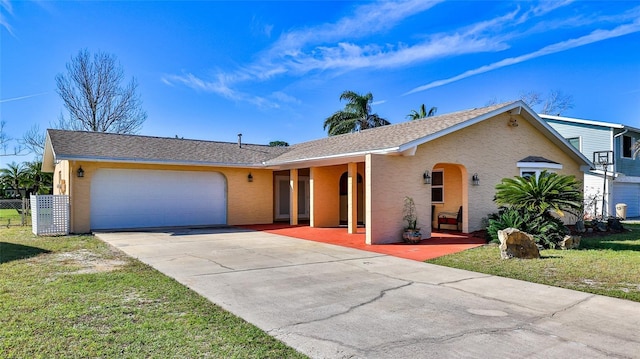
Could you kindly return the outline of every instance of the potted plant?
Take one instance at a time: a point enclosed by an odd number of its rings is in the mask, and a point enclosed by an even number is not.
[[[414,201],[411,197],[405,197],[404,200],[403,215],[403,219],[407,225],[404,229],[403,234],[403,241],[410,243],[418,243],[422,239],[421,237],[420,228],[417,227],[417,220],[416,207]]]

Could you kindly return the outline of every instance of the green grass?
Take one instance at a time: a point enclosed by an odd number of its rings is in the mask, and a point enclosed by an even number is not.
[[[158,357],[177,358],[302,358],[305,357],[252,325],[213,304],[184,286],[136,260],[128,257],[91,236],[35,237],[30,232],[30,227],[0,228],[0,342],[0,353],[3,358],[95,357],[144,358]]]
[[[430,263],[544,284],[640,302],[640,225],[624,225],[631,231],[623,233],[583,238],[579,250],[541,250],[541,259],[525,260],[515,259],[501,260],[499,248],[494,244],[481,247],[427,261]]]
[[[0,226],[6,227],[9,226],[18,226],[22,225],[21,214],[15,209],[0,209]],[[26,219],[28,223],[26,224],[31,224],[31,217],[29,214]]]

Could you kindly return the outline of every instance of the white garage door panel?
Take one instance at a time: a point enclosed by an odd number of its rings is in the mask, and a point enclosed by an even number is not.
[[[140,170],[100,169],[93,175],[91,187],[91,229],[100,229],[176,226],[207,225],[226,224],[226,181],[222,174],[215,172],[199,172]]]
[[[618,203],[623,203],[627,204],[627,217],[640,217],[640,184],[636,183],[614,183],[613,192],[614,206]]]

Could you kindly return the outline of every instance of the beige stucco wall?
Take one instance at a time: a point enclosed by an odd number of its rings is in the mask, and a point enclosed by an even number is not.
[[[313,227],[335,227],[339,225],[340,221],[340,208],[339,185],[340,176],[346,171],[347,165],[338,165],[340,166],[316,167],[312,168],[310,174],[311,196],[311,217],[310,225]]]
[[[365,163],[366,167],[365,194],[370,200],[366,201],[365,212],[367,228],[366,235],[366,244],[392,243],[401,241],[402,230],[405,226],[402,213],[405,196],[413,197],[416,206],[418,218],[418,225],[422,230],[423,238],[429,237],[431,232],[430,217],[430,187],[423,184],[422,175],[425,169],[424,165],[416,157],[388,156],[367,154]]]
[[[336,227],[340,225],[340,217],[341,211],[345,211],[346,217],[346,208],[341,208],[340,183],[340,178],[348,169],[347,165],[338,165],[334,166],[315,167],[311,169],[310,182],[311,180],[311,220],[310,225],[313,227]],[[357,163],[358,172],[365,183],[364,163]],[[364,220],[364,208],[359,208],[358,219]],[[357,194],[364,199],[364,182],[361,191]],[[341,203],[346,207],[346,200]]]
[[[492,118],[419,146],[414,156],[395,156],[367,155],[367,193],[371,199],[367,204],[367,243],[386,243],[399,241],[404,224],[402,220],[402,208],[404,195],[413,197],[418,209],[418,223],[422,228],[423,239],[431,235],[431,210],[430,186],[422,184],[422,173],[426,170],[430,171],[444,164],[460,164],[461,175],[459,183],[450,183],[445,169],[445,203],[437,206],[443,210],[457,211],[458,206],[468,202],[463,208],[463,232],[470,232],[482,229],[482,219],[489,214],[497,211],[497,207],[493,201],[496,186],[502,178],[520,175],[517,162],[528,156],[540,156],[562,164],[564,168],[555,172],[563,174],[574,175],[581,181],[584,175],[580,170],[580,165],[524,119],[517,115],[519,127],[508,126],[509,115],[504,114]],[[480,186],[471,186],[471,176],[474,172],[480,177]],[[460,194],[453,194],[450,187],[459,187]]]
[[[98,162],[62,161],[56,166],[54,178],[54,189],[57,185],[59,171],[66,174],[70,188],[71,210],[71,231],[75,233],[86,233],[90,231],[90,211],[91,179],[97,169],[102,168],[191,171],[219,172],[225,176],[227,184],[227,224],[232,225],[273,223],[273,176],[271,170],[215,167],[129,164]],[[77,178],[75,172],[81,165],[85,173],[84,178]],[[248,182],[247,177],[250,171],[253,177],[253,182]]]

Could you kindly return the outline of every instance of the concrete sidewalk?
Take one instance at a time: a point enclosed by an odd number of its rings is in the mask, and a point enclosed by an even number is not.
[[[439,266],[338,246],[234,228],[153,232],[96,233],[99,238],[181,282],[220,306],[254,324],[280,340],[314,358],[640,358],[640,303],[611,298]]]

